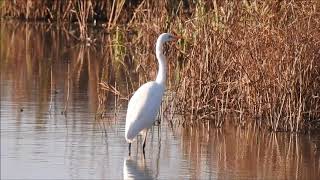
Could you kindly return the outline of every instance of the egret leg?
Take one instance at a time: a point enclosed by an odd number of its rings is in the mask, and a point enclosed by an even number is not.
[[[143,150],[143,158],[145,161],[145,152]]]
[[[145,154],[145,147],[147,136],[147,134],[148,130],[145,130],[145,134],[143,144],[143,154]]]
[[[129,143],[129,148],[128,146],[129,152],[129,156],[131,156],[131,143]]]

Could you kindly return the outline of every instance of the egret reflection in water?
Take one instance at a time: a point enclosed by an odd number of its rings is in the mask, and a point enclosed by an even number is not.
[[[153,179],[152,172],[147,166],[145,161],[144,159],[138,160],[134,160],[130,157],[126,159],[124,159],[123,170],[123,178],[126,179]]]

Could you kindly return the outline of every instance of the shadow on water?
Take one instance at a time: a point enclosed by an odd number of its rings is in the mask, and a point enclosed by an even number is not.
[[[320,155],[319,136],[284,133],[274,133],[258,130],[253,124],[244,129],[230,124],[221,129],[209,129],[202,126],[195,128],[169,128],[166,116],[159,126],[155,126],[149,132],[146,147],[146,158],[142,159],[142,150],[141,139],[133,143],[132,156],[128,158],[128,147],[124,137],[124,130],[126,106],[126,101],[121,98],[99,88],[99,84],[102,80],[117,87],[121,93],[128,94],[133,88],[146,81],[149,77],[133,75],[138,79],[136,85],[128,76],[128,72],[135,72],[128,62],[120,62],[120,59],[126,57],[121,46],[114,46],[115,37],[119,38],[118,42],[124,41],[122,35],[109,36],[97,33],[106,42],[93,45],[75,43],[69,33],[70,29],[66,30],[45,24],[21,24],[12,22],[0,25],[0,33],[1,113],[1,179],[19,178],[42,179],[119,179],[123,178],[142,179],[255,179],[317,179],[320,175]],[[128,49],[132,54],[136,51]],[[145,53],[153,54],[152,50]],[[126,87],[127,82],[132,85]],[[130,62],[136,65],[140,63]]]

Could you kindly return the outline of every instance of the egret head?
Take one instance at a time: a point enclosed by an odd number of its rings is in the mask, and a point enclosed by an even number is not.
[[[160,35],[159,38],[159,39],[162,43],[170,41],[178,41],[176,40],[180,39],[180,37],[169,33],[164,33]]]

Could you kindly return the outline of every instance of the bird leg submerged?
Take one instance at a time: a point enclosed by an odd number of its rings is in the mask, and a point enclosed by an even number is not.
[[[146,128],[145,133],[143,144],[143,154],[145,154],[145,148],[147,136],[148,128],[147,130]]]

